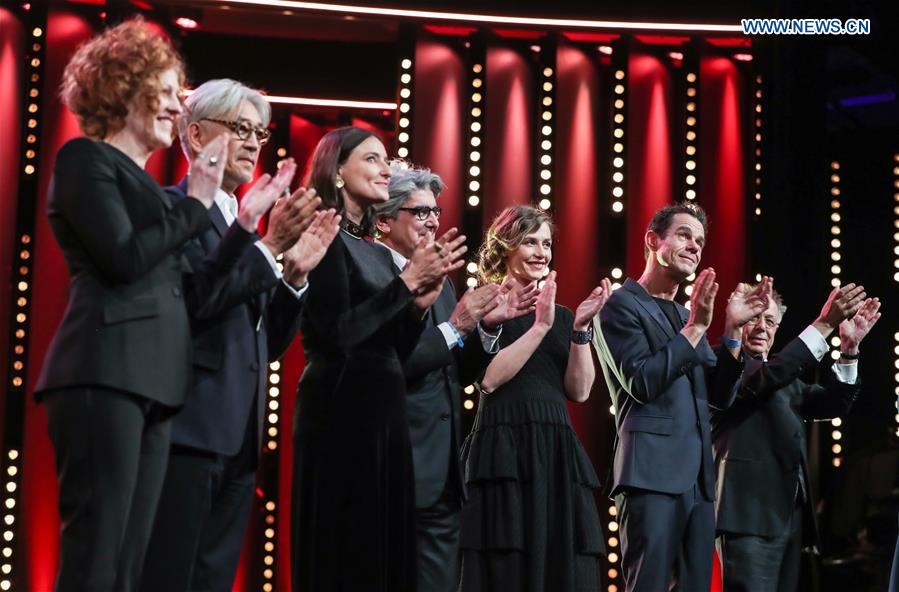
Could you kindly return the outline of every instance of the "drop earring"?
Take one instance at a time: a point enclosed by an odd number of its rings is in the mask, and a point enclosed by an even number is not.
[[[344,187],[345,183],[341,176],[337,176],[335,181],[335,185],[338,189],[342,189]]]

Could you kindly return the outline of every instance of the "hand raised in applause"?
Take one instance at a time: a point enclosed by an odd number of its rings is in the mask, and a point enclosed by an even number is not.
[[[314,213],[309,225],[294,244],[284,252],[284,279],[292,286],[299,288],[305,285],[309,274],[321,261],[338,232],[341,217],[332,208]]]
[[[552,270],[546,278],[538,296],[536,302],[534,326],[539,328],[547,332],[551,329],[554,322],[555,308],[555,301],[557,289],[556,278],[556,272]]]
[[[494,283],[489,283],[477,288],[472,287],[467,290],[457,304],[449,320],[459,333],[464,336],[471,332],[484,316],[498,305],[500,300],[500,286]]]
[[[262,175],[244,196],[241,201],[237,221],[248,233],[256,230],[263,215],[270,210],[277,200],[289,187],[297,168],[296,163],[292,158],[288,158],[283,164],[274,177],[268,174]]]
[[[826,338],[841,322],[855,314],[865,300],[866,294],[863,286],[850,283],[845,286],[834,288],[829,295],[817,319],[813,322],[813,326]]]
[[[262,240],[263,244],[276,256],[289,250],[300,238],[313,221],[321,204],[321,198],[317,196],[315,190],[302,187],[287,197],[279,198],[270,212],[268,229]]]
[[[726,317],[725,326],[726,324],[725,334],[730,334],[730,328],[740,328],[754,318],[764,313],[769,306],[773,288],[773,279],[769,276],[764,276],[760,282],[754,287],[746,283],[739,283],[729,297],[725,311]]]
[[[483,319],[484,328],[489,331],[493,331],[504,322],[518,317],[534,310],[535,304],[540,291],[537,282],[522,284],[510,276],[503,283],[500,287],[499,300],[496,306],[485,315]]]
[[[591,321],[598,313],[611,295],[613,290],[609,278],[604,278],[600,283],[576,309],[573,329],[577,331],[586,331],[590,325]]]
[[[840,352],[852,355],[857,355],[860,344],[882,315],[879,311],[881,304],[878,298],[869,298],[864,301],[853,316],[840,323],[839,328],[841,343]]]
[[[440,239],[434,242],[428,242],[421,240],[415,249],[406,268],[399,276],[413,294],[420,295],[437,290],[438,296],[444,277],[464,264],[462,257],[467,250],[464,244],[465,236],[458,234],[457,228],[451,228]]]
[[[187,191],[188,196],[198,200],[208,209],[212,207],[216,193],[220,188],[227,159],[227,150],[229,135],[224,133],[216,137],[205,146],[191,163]]]

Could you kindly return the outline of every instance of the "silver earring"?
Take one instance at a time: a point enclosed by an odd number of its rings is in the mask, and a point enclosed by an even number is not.
[[[344,180],[340,176],[336,176],[335,186],[339,189],[343,188],[345,184]]]

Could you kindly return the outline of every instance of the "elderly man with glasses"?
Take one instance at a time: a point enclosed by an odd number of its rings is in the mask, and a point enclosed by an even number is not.
[[[437,300],[428,311],[425,330],[403,367],[408,389],[407,416],[413,453],[416,503],[416,526],[418,541],[418,592],[451,592],[458,588],[460,512],[465,495],[459,457],[461,412],[460,393],[462,387],[475,381],[498,350],[498,340],[502,322],[526,313],[536,298],[536,287],[525,288],[511,282],[500,286],[491,284],[468,290],[458,302],[451,282],[447,279]],[[397,271],[403,269],[419,241],[433,239],[440,225],[441,208],[436,205],[436,199],[445,186],[440,177],[425,168],[416,168],[399,161],[392,166],[388,201],[375,207],[379,243],[390,249]]]
[[[144,567],[141,588],[145,591],[230,590],[235,576],[252,503],[263,423],[268,363],[281,357],[296,334],[308,273],[318,264],[337,232],[339,219],[332,210],[315,212],[321,201],[312,191],[301,190],[280,200],[271,211],[267,232],[246,253],[226,289],[235,306],[210,320],[192,319],[194,376],[191,394],[173,422],[169,462],[155,524]],[[212,223],[209,229],[186,247],[186,256],[192,267],[203,267],[242,212],[234,192],[253,178],[260,150],[269,137],[270,106],[260,93],[232,80],[222,79],[205,82],[188,97],[179,129],[182,148],[189,160],[210,140],[230,131],[223,179],[209,213]],[[186,198],[187,179],[166,190],[174,202]],[[250,192],[269,183],[269,175],[262,175]],[[275,258],[284,254],[284,272],[280,272]]]
[[[805,421],[828,419],[846,414],[858,394],[857,369],[859,345],[880,316],[878,299],[865,298],[864,287],[850,284],[833,289],[816,320],[780,351],[769,358],[770,349],[786,308],[780,295],[774,290],[767,310],[743,326],[740,334],[723,336],[724,347],[741,348],[747,359],[734,401],[726,410],[713,410],[711,418],[714,457],[717,470],[716,520],[718,536],[717,546],[723,569],[724,589],[730,592],[765,591],[790,592],[797,590],[801,549],[818,544],[806,449]],[[827,387],[802,382],[800,375],[817,364],[828,351],[827,338],[839,329],[840,357],[832,367],[834,376]],[[750,291],[749,285],[740,284],[732,297]]]

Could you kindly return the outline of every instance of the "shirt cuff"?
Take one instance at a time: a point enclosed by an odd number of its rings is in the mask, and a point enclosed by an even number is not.
[[[501,325],[497,330],[495,334],[488,333],[479,322],[477,328],[484,351],[490,354],[496,354],[499,350],[498,342],[502,331]]]
[[[847,384],[854,384],[857,382],[858,372],[858,363],[842,364],[836,363],[831,367],[838,381]]]
[[[281,271],[278,269],[277,262],[275,258],[272,254],[270,250],[260,240],[253,243],[262,253],[268,262],[276,278],[281,279],[282,275]]]
[[[296,288],[290,284],[282,277],[281,281],[284,286],[294,295],[296,299],[300,299],[305,292],[309,288],[309,284],[308,280],[301,288]]]
[[[443,335],[447,345],[448,349],[452,349],[457,346],[457,340],[455,332],[453,331],[448,322],[442,322],[437,327]]]
[[[829,349],[826,341],[817,329],[810,325],[800,333],[799,337],[808,348],[817,361],[821,361]]]

